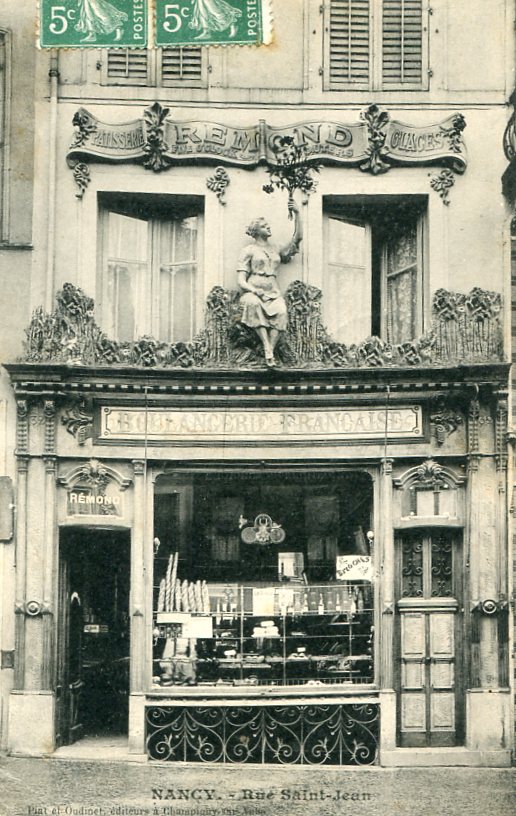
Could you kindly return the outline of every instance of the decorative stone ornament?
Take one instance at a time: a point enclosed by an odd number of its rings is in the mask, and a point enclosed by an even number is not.
[[[215,170],[213,175],[207,178],[206,185],[209,190],[215,193],[221,205],[225,205],[226,201],[225,197],[227,189],[230,183],[230,179],[229,175],[224,167],[220,166],[214,169]]]
[[[475,287],[467,295],[440,289],[434,293],[431,328],[422,336],[400,344],[390,344],[378,337],[367,337],[361,343],[349,345],[335,341],[328,333],[322,321],[322,290],[295,280],[285,291],[288,323],[275,348],[276,364],[283,368],[344,369],[491,362],[504,360],[500,294]],[[192,341],[168,344],[147,336],[131,342],[120,342],[108,337],[94,320],[94,301],[72,283],[66,283],[56,296],[56,309],[49,315],[40,308],[35,311],[26,333],[24,362],[60,362],[69,364],[179,368],[252,368],[265,366],[263,347],[255,331],[241,322],[240,293],[215,286],[207,297],[204,327]],[[20,406],[18,451],[22,453],[26,445],[23,406]],[[78,417],[79,427],[89,424]],[[77,426],[70,422],[70,433]]]
[[[65,426],[67,431],[76,438],[79,445],[82,446],[92,437],[93,429],[93,414],[87,410],[84,399],[72,407],[66,410],[61,418],[61,423]]]
[[[170,110],[156,102],[145,110],[141,118],[127,123],[103,123],[82,107],[77,110],[72,120],[76,133],[67,155],[67,162],[79,187],[78,197],[82,196],[89,180],[88,164],[91,160],[111,162],[128,161],[141,164],[154,172],[160,172],[174,165],[199,160],[218,165],[223,164],[251,169],[265,162],[273,185],[285,179],[285,169],[292,169],[288,182],[308,194],[316,187],[310,172],[323,164],[357,167],[374,175],[385,173],[393,166],[440,165],[460,174],[466,169],[466,156],[462,133],[466,124],[463,115],[457,112],[438,124],[415,126],[391,119],[387,111],[372,103],[361,113],[360,122],[349,123],[343,122],[311,121],[281,127],[270,126],[264,121],[244,127],[229,127],[221,123],[206,121],[176,121],[169,118]],[[305,146],[310,143],[310,155],[306,155]],[[192,135],[191,142],[185,150],[185,144]],[[445,191],[444,175],[440,183]]]

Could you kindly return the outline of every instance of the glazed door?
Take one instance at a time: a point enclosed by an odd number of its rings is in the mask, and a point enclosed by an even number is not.
[[[461,616],[456,578],[460,546],[457,536],[448,531],[412,531],[399,541],[400,596],[398,603],[398,633],[399,657],[398,694],[399,698],[398,715],[399,744],[406,747],[453,746],[460,740],[462,718],[460,704],[461,667],[460,638]]]

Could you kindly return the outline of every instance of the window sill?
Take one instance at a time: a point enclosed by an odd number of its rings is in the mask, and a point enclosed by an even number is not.
[[[373,684],[341,684],[332,687],[327,685],[315,686],[281,687],[257,689],[243,686],[237,686],[212,687],[206,686],[188,687],[182,686],[151,690],[146,692],[146,700],[187,700],[198,701],[235,699],[253,700],[258,701],[284,699],[294,700],[301,705],[304,699],[311,701],[314,697],[319,700],[327,698],[331,699],[344,696],[350,700],[356,697],[358,702],[363,702],[366,697],[378,698],[379,688]]]

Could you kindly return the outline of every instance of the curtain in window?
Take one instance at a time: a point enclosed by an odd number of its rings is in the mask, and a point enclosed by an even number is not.
[[[401,343],[414,339],[417,331],[417,296],[418,274],[418,255],[417,224],[413,223],[399,231],[389,238],[386,244],[386,254],[387,338],[390,343]]]

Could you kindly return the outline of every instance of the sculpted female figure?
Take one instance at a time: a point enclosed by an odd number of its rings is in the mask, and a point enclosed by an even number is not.
[[[255,241],[245,247],[240,257],[237,269],[237,282],[243,293],[240,300],[243,310],[241,321],[246,325],[255,329],[262,343],[267,366],[275,365],[274,350],[281,332],[287,329],[287,311],[285,301],[280,291],[277,280],[277,271],[280,263],[287,263],[298,251],[302,236],[302,230],[298,207],[294,203],[289,206],[295,217],[294,233],[288,245],[282,248],[278,248],[268,242],[272,232],[266,220],[261,217],[256,219],[249,225],[247,232]]]

